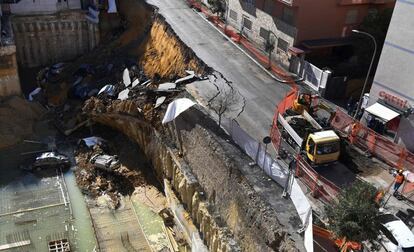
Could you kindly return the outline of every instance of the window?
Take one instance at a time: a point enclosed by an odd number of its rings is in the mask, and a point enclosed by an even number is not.
[[[293,25],[294,23],[294,14],[293,10],[287,7],[284,7],[282,15],[282,20],[287,23]]]
[[[314,139],[309,138],[308,142],[309,148],[308,152],[313,155],[314,154],[315,144],[313,140]]]
[[[237,21],[237,12],[233,10],[230,9],[229,13],[229,17],[235,21]]]
[[[320,155],[335,153],[339,151],[340,150],[340,146],[339,142],[334,142],[332,143],[326,143],[318,144],[317,147],[317,154]]]
[[[245,16],[243,16],[242,24],[244,28],[245,28],[249,30],[253,29],[252,28],[252,21],[250,20]]]
[[[357,23],[358,14],[358,10],[349,10],[347,13],[346,17],[345,24],[353,24]]]
[[[265,29],[261,27],[260,30],[260,37],[261,37],[266,40],[270,39],[269,38],[269,30]]]
[[[286,41],[280,38],[278,38],[278,48],[283,51],[286,52],[288,51],[289,43]]]

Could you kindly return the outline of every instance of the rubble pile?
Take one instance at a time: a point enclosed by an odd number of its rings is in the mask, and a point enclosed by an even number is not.
[[[122,196],[131,195],[134,191],[136,187],[144,186],[147,184],[146,180],[141,172],[136,170],[131,170],[125,166],[121,165],[112,171],[108,171],[95,167],[90,161],[91,157],[96,154],[105,153],[100,146],[96,145],[91,149],[85,148],[79,148],[77,153],[76,160],[78,167],[75,172],[75,174],[78,185],[84,193],[94,198],[106,195],[111,199],[113,209],[119,208]]]

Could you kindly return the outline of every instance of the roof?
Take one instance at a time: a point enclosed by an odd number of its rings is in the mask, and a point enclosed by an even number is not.
[[[414,247],[414,235],[411,231],[400,219],[385,223],[381,224],[388,229],[390,231],[397,241],[402,248],[407,248]]]
[[[387,122],[395,118],[396,117],[400,116],[400,113],[397,112],[379,103],[376,103],[374,104],[364,110],[371,114],[382,119],[386,122]]]
[[[339,136],[332,130],[327,130],[323,131],[320,131],[312,134],[314,135],[313,139],[315,140],[319,140],[321,141],[330,139],[334,138],[339,140]]]

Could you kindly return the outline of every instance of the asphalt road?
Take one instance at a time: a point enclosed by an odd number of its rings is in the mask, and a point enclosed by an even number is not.
[[[271,124],[276,104],[283,98],[290,88],[285,84],[279,83],[270,76],[261,68],[229,41],[218,31],[207,22],[196,12],[188,7],[186,3],[182,0],[148,0],[149,3],[158,7],[161,15],[165,17],[167,21],[182,41],[194,51],[198,57],[215,70],[223,75],[225,79],[231,82],[245,99],[246,103],[243,111],[237,119],[237,121],[241,126],[245,130],[253,137],[259,141],[269,134]],[[217,89],[212,85],[194,85],[195,92],[201,100],[207,100],[212,91]]]

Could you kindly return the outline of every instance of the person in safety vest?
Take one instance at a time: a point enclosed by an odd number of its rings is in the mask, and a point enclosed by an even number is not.
[[[401,170],[400,169],[396,175],[395,174],[394,187],[394,195],[396,195],[398,190],[403,183],[405,179],[404,174],[403,176],[403,171]]]

